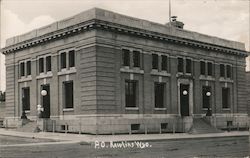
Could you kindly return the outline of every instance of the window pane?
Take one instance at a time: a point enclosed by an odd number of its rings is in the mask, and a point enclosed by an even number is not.
[[[162,66],[162,70],[164,71],[167,71],[168,65],[168,57],[166,56],[162,56],[162,64],[161,62]]]
[[[213,74],[213,66],[211,62],[208,62],[207,65],[208,69],[207,67],[208,71],[208,76],[212,76]]]
[[[46,59],[46,71],[51,71],[51,56],[47,56]]]
[[[164,99],[165,93],[164,95],[165,91],[164,93],[165,89],[164,91],[165,87],[165,84],[163,83],[155,83],[155,108],[163,108],[164,106]]]
[[[128,107],[136,107],[136,88],[137,82],[135,81],[128,80],[130,81],[125,81],[125,106]]]
[[[220,64],[220,77],[225,77],[225,66],[222,64]]]
[[[191,73],[192,69],[192,64],[191,59],[186,59],[186,73]]]
[[[152,69],[158,69],[158,55],[156,54],[152,54]]]
[[[27,61],[26,65],[27,75],[31,75],[31,61]]]
[[[66,53],[64,52],[60,54],[60,58],[61,60],[60,59],[61,69],[66,68]]]
[[[39,73],[45,72],[44,71],[44,60],[45,59],[41,58],[39,60]]]
[[[30,91],[29,87],[24,87],[26,88],[22,88],[22,102],[23,110],[25,111],[26,110],[30,110]]]
[[[231,69],[232,69],[230,65],[227,65],[226,68],[227,74],[227,78],[231,78]]]
[[[124,50],[126,49],[122,50],[122,56],[123,60],[122,58],[123,62],[123,66],[130,66],[130,54],[129,50]]]
[[[210,104],[210,100],[211,96],[209,96],[208,97],[207,92],[210,92],[211,95],[211,87],[209,86],[203,86],[202,89],[203,103],[203,108],[207,108],[210,107],[211,108]]]
[[[73,108],[74,106],[74,102],[73,100],[74,96],[73,91],[74,93],[73,88],[73,81],[66,81],[68,82],[64,82],[64,90],[65,94],[64,92],[65,96],[64,94],[65,102],[65,108]]]
[[[20,62],[20,76],[25,76],[25,65],[23,61],[21,64]]]
[[[184,67],[183,62],[183,58],[178,58],[178,72],[183,72],[183,65]]]
[[[229,108],[230,106],[230,99],[229,101],[230,97],[230,93],[229,88],[224,88],[223,86],[222,91],[222,108]]]
[[[75,52],[76,51],[73,50],[69,51],[69,67],[75,67]]]
[[[133,52],[133,57],[134,67],[140,67],[140,52],[136,51]]]
[[[201,75],[205,75],[205,62],[204,61],[200,61],[200,73]]]

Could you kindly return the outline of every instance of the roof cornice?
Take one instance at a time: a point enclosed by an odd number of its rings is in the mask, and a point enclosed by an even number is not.
[[[102,29],[110,31],[118,32],[135,36],[157,40],[162,41],[174,43],[189,46],[196,47],[202,49],[210,50],[229,54],[234,55],[245,56],[245,57],[249,55],[249,52],[242,50],[223,46],[199,41],[180,37],[174,36],[169,35],[161,33],[133,27],[105,21],[102,20],[92,19],[66,28],[37,37],[28,40],[15,44],[8,46],[0,50],[4,55],[8,54],[13,53],[17,51],[32,47],[59,39],[74,35],[83,32],[93,29]]]

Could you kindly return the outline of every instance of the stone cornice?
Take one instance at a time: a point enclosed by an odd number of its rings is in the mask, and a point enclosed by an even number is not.
[[[7,54],[15,52],[24,49],[48,42],[59,39],[74,35],[82,32],[94,29],[101,29],[109,31],[117,32],[134,36],[139,36],[139,37],[152,39],[162,41],[179,44],[213,51],[225,53],[233,55],[245,56],[245,57],[249,55],[249,52],[242,50],[232,48],[213,44],[190,39],[173,36],[161,33],[133,27],[105,21],[101,20],[94,19],[87,21],[60,30],[37,37],[28,40],[12,45],[6,47],[0,50],[3,54]]]

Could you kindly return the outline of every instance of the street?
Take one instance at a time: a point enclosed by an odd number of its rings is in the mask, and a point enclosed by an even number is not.
[[[2,145],[0,148],[0,157],[3,158],[35,158],[33,157],[40,158],[79,158],[107,158],[111,157],[134,158],[140,157],[147,158],[188,157],[245,157],[250,155],[250,148],[249,137],[245,136],[239,137],[209,138],[199,139],[165,140],[159,141],[148,141],[150,142],[143,141],[140,143],[148,143],[150,146],[143,148],[139,148],[136,146],[131,146],[131,143],[127,142],[125,147],[119,147],[110,144],[110,143],[103,144],[103,149],[100,141],[98,149],[98,143],[94,143],[90,144],[82,142],[83,143],[71,143],[53,144],[54,141],[50,141],[52,144],[39,145],[35,144],[37,142],[44,142],[44,140],[32,140],[27,139],[27,141],[22,140],[25,144],[29,143],[34,143],[28,146],[20,146],[20,139],[24,138],[15,138],[7,136],[0,136],[0,144]],[[13,139],[17,139],[17,141],[19,145],[15,146]],[[3,146],[7,144],[11,144],[14,146]],[[12,139],[12,141],[8,141],[8,139]],[[3,143],[7,141],[10,143]]]

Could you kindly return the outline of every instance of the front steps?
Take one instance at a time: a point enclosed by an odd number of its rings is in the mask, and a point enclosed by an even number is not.
[[[37,130],[37,122],[36,121],[26,120],[22,120],[20,125],[17,127],[17,131],[24,132],[36,132]]]
[[[222,132],[215,127],[210,124],[209,121],[204,118],[193,118],[193,125],[190,131],[189,132],[189,133],[194,134],[198,134],[213,133],[220,133]]]

